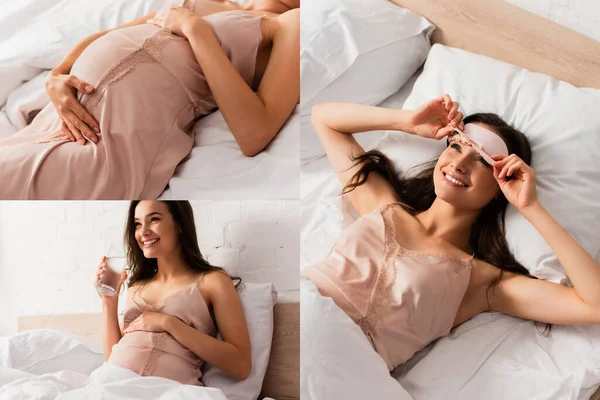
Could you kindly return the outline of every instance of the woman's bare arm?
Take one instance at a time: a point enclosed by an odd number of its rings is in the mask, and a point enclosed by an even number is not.
[[[600,266],[593,258],[548,212],[539,202],[521,211],[525,217],[540,233],[551,248],[569,277],[577,294],[585,304],[600,310]]]
[[[514,273],[504,272],[503,277],[496,287],[489,291],[490,310],[496,311],[522,318],[548,323],[568,325],[591,324],[600,324],[600,307],[591,305],[582,300],[575,289],[551,282],[531,278]]]
[[[440,139],[453,130],[447,125],[451,123],[455,126],[462,126],[462,113],[458,112],[459,105],[446,94],[430,101],[413,111],[390,109],[368,105],[345,103],[336,103],[318,104],[312,108],[312,122],[324,147],[329,160],[342,185],[346,186],[355,174],[359,171],[363,164],[355,164],[354,158],[366,153],[353,136],[355,133],[379,130],[396,130],[434,139]],[[398,200],[395,192],[390,183],[377,173],[369,174],[365,183],[357,187],[349,193],[351,201],[361,215],[369,212],[373,209]]]
[[[407,123],[410,111],[398,110],[359,104],[343,103],[329,103],[314,106],[312,112],[312,121],[331,164],[342,186],[346,186],[363,165],[355,164],[354,158],[365,153],[365,151],[352,134],[376,130],[395,130],[410,131]],[[378,207],[398,200],[391,184],[378,174],[370,174],[366,182],[362,185],[357,187],[348,194],[354,206],[361,215],[365,214]]]
[[[270,60],[257,92],[253,92],[228,59],[210,26],[197,15],[191,24],[186,24],[183,33],[188,39],[195,55],[204,72],[214,98],[241,150],[247,156],[253,156],[261,152],[277,134],[290,116],[299,98],[299,50],[299,10],[292,10],[277,18]]]
[[[493,173],[504,195],[540,233],[555,254],[573,284],[573,288],[569,288],[547,282],[523,279],[523,277],[509,275],[498,285],[500,290],[496,298],[495,309],[515,315],[542,321],[569,324],[600,323],[600,265],[594,259],[548,212],[537,199],[535,171],[514,153],[506,157],[499,155],[494,156]]]
[[[118,305],[117,301],[112,303],[103,303],[103,349],[105,361],[108,360],[112,352],[112,347],[122,339],[122,333],[118,318]]]
[[[251,369],[251,356],[248,330],[239,297],[230,277],[220,272],[214,272],[205,276],[203,285],[208,288],[209,296],[207,300],[212,306],[218,328],[223,340],[219,340],[200,331],[186,324],[177,318],[170,315],[165,324],[165,330],[171,334],[176,340],[196,354],[202,359],[239,380],[247,379]]]

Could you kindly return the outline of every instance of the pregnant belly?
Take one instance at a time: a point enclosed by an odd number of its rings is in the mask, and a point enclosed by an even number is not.
[[[108,73],[129,57],[140,50],[147,39],[159,29],[157,27],[149,24],[144,24],[132,27],[114,30],[95,40],[85,49],[75,62],[71,70],[71,74],[75,75],[80,79],[97,87]]]
[[[126,112],[139,120],[156,117],[155,111],[166,103],[177,113],[189,102],[187,93],[171,72],[159,62],[163,48],[173,39],[173,35],[150,24],[145,24],[111,31],[90,44],[76,61],[72,68],[71,73],[80,79],[94,86],[95,90],[89,95],[79,94],[79,102],[96,118],[102,118],[104,113],[111,110],[120,114]],[[103,107],[96,107],[103,101]],[[162,111],[160,118],[166,117]],[[112,103],[110,97],[116,98]],[[123,103],[127,103],[123,109]]]
[[[196,355],[180,344],[169,334],[163,332],[159,333],[138,331],[127,334],[113,348],[108,362],[133,371],[143,376],[159,376],[175,380],[183,383],[196,385],[200,384],[201,373],[200,369],[201,361]]]

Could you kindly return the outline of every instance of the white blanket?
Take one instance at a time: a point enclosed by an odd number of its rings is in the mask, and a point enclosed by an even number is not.
[[[73,0],[24,0],[5,4],[0,11],[0,138],[8,137],[23,127],[49,100],[45,92],[44,83],[48,70],[57,65],[80,40],[89,35],[124,24],[161,7],[182,2],[179,0],[104,0],[100,2]],[[194,124],[195,145],[188,157],[179,165],[165,192],[161,195],[161,199],[202,198],[206,200],[217,199],[298,199],[299,173],[299,118],[296,110],[279,134],[261,154],[251,158],[243,156],[221,114],[218,110]]]
[[[112,399],[168,400],[172,399],[191,400],[228,400],[220,389],[185,385],[168,379],[155,377],[143,377],[129,370],[106,364],[92,372],[89,376],[71,371],[64,371],[40,375],[36,375],[14,369],[0,368],[0,400],[51,400]]]

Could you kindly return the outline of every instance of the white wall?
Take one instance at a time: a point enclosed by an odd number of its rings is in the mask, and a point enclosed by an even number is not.
[[[600,41],[600,0],[504,0],[553,21],[594,39]]]
[[[16,332],[16,316],[100,312],[100,301],[92,285],[100,258],[107,251],[109,243],[122,237],[129,202],[50,202],[26,201],[22,202],[0,202],[0,330],[0,334]],[[208,261],[242,277],[247,282],[273,282],[278,290],[280,301],[297,300],[299,280],[298,268],[299,252],[299,205],[297,201],[233,201],[229,202],[192,202],[201,250]]]

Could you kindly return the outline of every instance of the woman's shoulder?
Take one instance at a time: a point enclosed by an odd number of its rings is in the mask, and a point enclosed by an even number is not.
[[[289,35],[290,33],[299,37],[300,33],[300,9],[296,8],[279,15],[272,19],[276,22],[276,34],[282,34]]]
[[[213,270],[200,273],[197,275],[197,279],[196,281],[198,286],[203,286],[207,287],[218,288],[224,285],[232,285],[232,280],[230,275],[224,270]]]

